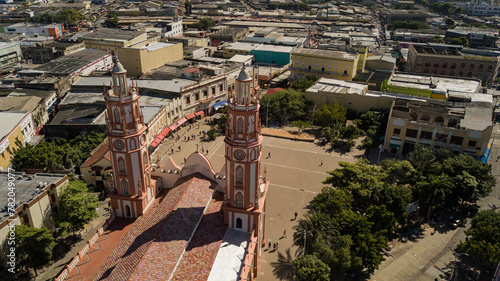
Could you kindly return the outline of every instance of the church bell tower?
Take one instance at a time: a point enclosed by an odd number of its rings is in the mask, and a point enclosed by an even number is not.
[[[117,216],[134,218],[144,214],[154,200],[156,193],[155,182],[151,179],[149,157],[147,147],[148,143],[144,118],[139,105],[139,95],[137,86],[128,84],[126,70],[119,61],[117,57],[113,57],[114,65],[112,72],[112,85],[104,88],[104,96],[106,103],[106,130],[110,150],[113,173],[112,186],[110,196],[113,209]]]
[[[225,223],[231,228],[248,233],[252,233],[257,243],[256,255],[254,267],[256,272],[259,265],[262,247],[265,240],[265,212],[267,189],[269,183],[266,178],[261,176],[260,172],[261,168],[262,140],[259,112],[260,104],[260,92],[252,87],[252,77],[243,66],[236,80],[235,93],[229,93],[228,100],[228,123],[226,127],[225,150],[226,184],[225,200],[222,207],[224,214]]]

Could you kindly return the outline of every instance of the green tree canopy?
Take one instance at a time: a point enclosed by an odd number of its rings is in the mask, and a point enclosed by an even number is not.
[[[114,12],[109,12],[107,16],[107,18],[104,24],[106,27],[110,28],[114,28],[118,27],[119,21],[119,19],[116,13]]]
[[[451,26],[455,24],[455,21],[451,18],[447,18],[445,22],[446,24]]]
[[[296,271],[294,280],[301,281],[309,281],[313,280],[318,281],[326,281],[330,280],[330,268],[324,263],[314,255],[305,255],[307,256],[297,258],[294,262],[294,266]]]
[[[486,210],[478,213],[476,217],[472,220],[470,229],[465,231],[468,239],[464,242],[461,241],[458,246],[458,250],[469,254],[473,259],[485,262],[483,267],[493,273],[500,260],[500,214],[494,210]]]
[[[306,113],[305,108],[306,107],[305,94],[291,89],[282,91],[276,92],[271,95],[263,95],[260,101],[261,106],[261,110],[268,110],[267,105],[269,105],[269,110],[276,119],[285,124],[290,120],[297,119],[304,117]]]
[[[445,42],[442,36],[438,35],[435,35],[431,38],[427,39],[427,42],[432,43],[439,43],[444,44]]]
[[[345,107],[341,106],[336,102],[330,105],[324,104],[320,109],[315,112],[314,117],[314,124],[324,127],[328,127],[333,126],[337,124],[342,125],[346,122],[346,115],[347,111]]]
[[[465,37],[462,37],[458,38],[454,38],[450,40],[450,44],[457,45],[461,45],[465,47],[467,47],[469,46],[469,42],[467,38]]]
[[[55,216],[55,220],[59,227],[68,230],[70,229],[74,233],[84,228],[84,225],[98,216],[96,210],[99,206],[98,196],[88,193],[88,189],[86,185],[83,181],[70,181],[68,185],[63,189],[59,198],[60,204],[60,210]]]
[[[210,18],[206,17],[206,18],[199,19],[201,20],[196,24],[196,27],[200,29],[205,30],[214,25],[215,25],[215,22]]]
[[[49,263],[52,257],[53,248],[56,244],[52,235],[48,229],[44,225],[40,228],[34,228],[23,225],[19,225],[15,227],[16,247],[16,253],[18,256],[18,262],[25,258],[26,258],[27,266],[34,269],[36,274],[37,269],[41,268]]]
[[[314,85],[314,83],[319,79],[317,76],[311,75],[309,75],[305,77],[294,81],[292,81],[290,86],[291,88],[300,92],[304,92],[309,88]]]

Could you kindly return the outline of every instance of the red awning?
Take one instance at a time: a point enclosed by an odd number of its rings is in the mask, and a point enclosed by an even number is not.
[[[184,117],[182,118],[175,123],[169,127],[172,131],[174,130],[187,121],[186,117]]]
[[[204,114],[204,112],[203,111],[199,111],[194,114],[197,116],[199,116]]]
[[[187,120],[194,118],[195,118],[195,114],[190,114],[185,117],[185,118],[189,119]]]
[[[188,120],[186,119],[188,118],[184,117],[182,118],[178,121],[176,122],[180,125],[179,126],[186,122]]]
[[[159,143],[158,141],[157,143],[158,138],[157,138],[150,144],[154,147],[157,147]]]
[[[163,137],[162,138],[162,139],[167,136],[170,131],[170,128],[166,127],[160,134],[159,136]]]

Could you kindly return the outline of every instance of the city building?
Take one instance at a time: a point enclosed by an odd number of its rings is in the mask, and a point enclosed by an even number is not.
[[[22,70],[18,72],[20,75],[27,76],[38,76],[44,74],[58,76],[68,76],[72,80],[76,78],[76,76],[85,76],[90,74],[95,71],[108,71],[112,66],[111,54],[109,52],[95,49],[84,49],[58,58],[35,68]]]
[[[391,23],[395,21],[416,21],[425,22],[427,18],[431,17],[431,13],[424,9],[420,10],[416,10],[394,9],[390,9],[386,8],[379,11],[381,19],[387,23]]]
[[[40,25],[36,25],[29,23],[20,22],[4,27],[3,30],[6,33],[22,33],[26,35],[30,35],[49,36],[57,38],[63,35],[64,29],[63,25],[61,24]]]
[[[44,226],[51,230],[55,231],[52,216],[53,212],[57,212],[59,205],[59,195],[61,191],[68,183],[68,178],[66,175],[52,174],[40,174],[28,175],[21,172],[5,172],[0,172],[0,206],[2,209],[0,220],[0,236],[1,246],[0,257],[6,262],[6,255],[10,253],[10,247],[7,243],[6,239],[10,234],[11,229],[9,226],[10,222],[16,225],[26,225],[30,227],[39,228]],[[13,206],[8,205],[10,197],[9,194],[12,190],[11,183],[15,182],[15,202]],[[11,209],[7,213],[7,208]],[[13,214],[8,214],[12,211]]]
[[[126,70],[116,58],[112,71],[112,87],[104,89],[106,104],[106,126],[113,172],[113,187],[110,194],[112,208],[118,217],[138,217],[144,214],[153,202],[157,194],[156,180],[152,179],[150,174],[149,155],[147,148],[148,143],[143,115],[139,105],[139,93],[137,87],[127,81]]]
[[[157,28],[161,28],[161,33],[163,37],[168,37],[166,38],[175,37],[181,37],[183,34],[183,29],[182,20],[159,20],[156,25]]]
[[[309,75],[313,75],[320,77],[338,79],[348,81],[352,81],[352,79],[356,74],[358,70],[359,54],[353,54],[346,52],[317,49],[299,49],[293,52],[292,57],[292,73],[291,80],[297,80]]]
[[[460,78],[413,74],[400,72],[396,72],[386,81],[382,82],[381,90],[382,92],[404,95],[417,96],[442,100],[446,100],[448,93],[452,91],[460,91],[474,93],[480,92],[481,84],[481,80],[470,78]]]
[[[29,111],[33,119],[34,124],[34,128],[37,128],[45,123],[48,119],[48,114],[45,108],[44,103],[44,99],[40,97],[34,96],[2,96],[0,99],[0,112],[19,111]]]
[[[21,62],[22,58],[22,54],[21,49],[19,44],[15,43],[9,43],[1,42],[0,45],[0,68],[2,69],[13,66]]]
[[[458,38],[465,37],[469,42],[469,46],[472,48],[487,48],[485,47],[493,48],[497,47],[497,41],[499,38],[499,33],[498,29],[489,28],[469,27],[456,26],[452,29],[446,29],[445,40],[448,42],[454,38]]]
[[[211,45],[214,46],[218,46],[222,43],[227,42],[236,42],[244,40],[246,36],[248,33],[248,29],[246,28],[232,28],[228,27],[230,28],[224,28],[216,31],[210,34]]]
[[[387,126],[384,146],[384,150],[399,154],[405,154],[413,150],[416,145],[422,145],[427,146],[434,150],[443,147],[451,150],[468,154],[485,163],[490,160],[491,136],[493,128],[492,118],[493,110],[493,101],[492,96],[488,94],[461,92],[448,92],[448,98],[444,101],[440,100],[420,98],[396,98],[391,109]]]
[[[463,13],[474,16],[496,16],[500,15],[500,6],[498,2],[499,1],[492,0],[488,1],[484,0],[474,0],[466,2],[461,2],[464,3],[463,8]]]
[[[407,64],[408,72],[426,74],[448,76],[476,78],[481,79],[484,84],[492,84],[498,72],[500,51],[494,51],[464,48],[461,46],[430,43],[423,45],[410,45],[407,58]]]
[[[46,63],[56,58],[64,56],[72,53],[78,51],[85,49],[85,44],[82,42],[52,42],[45,44],[39,44],[32,46],[29,50],[29,57],[34,64],[41,64]]]
[[[137,159],[132,156],[135,152],[128,148],[137,135],[137,129],[141,118],[135,115],[135,106],[130,107],[131,124],[121,114],[126,103],[133,103],[137,90],[134,86],[131,98],[116,98],[117,108],[111,109],[111,96],[106,92],[109,119],[108,132],[119,132],[129,123],[135,128],[126,143],[122,136],[108,135],[114,182],[115,187],[119,183],[117,194],[112,194],[113,209],[118,216],[135,217],[139,214],[128,201],[130,197],[143,198],[147,191],[139,189],[148,184],[140,179],[150,177],[156,181],[156,187],[170,189],[158,203],[133,224],[125,236],[116,246],[94,275],[93,279],[107,278],[125,280],[137,279],[144,280],[154,279],[159,280],[253,280],[257,277],[261,262],[262,248],[265,243],[265,208],[269,182],[266,177],[266,172],[261,176],[262,137],[259,116],[259,89],[253,89],[253,77],[243,68],[236,79],[236,91],[229,96],[229,124],[226,134],[226,162],[219,172],[214,170],[209,160],[199,151],[193,152],[186,160],[182,169],[171,158],[160,160],[155,164],[142,165],[140,159],[148,157],[145,152]],[[115,65],[114,80],[126,81],[121,67]],[[128,181],[137,181],[139,188],[132,190]],[[129,160],[140,164],[134,168]],[[201,242],[206,247],[198,247],[194,245]],[[128,89],[128,85],[121,84],[121,89]],[[117,205],[118,196],[124,203]],[[141,152],[145,148],[141,147],[134,150]],[[192,248],[197,248],[196,253],[195,259]],[[118,125],[114,120],[122,120]],[[129,195],[121,195],[127,190]],[[157,261],[160,256],[163,262]]]
[[[379,92],[369,92],[367,84],[358,83],[341,80],[325,78],[321,78],[312,86],[306,90],[305,97],[306,99],[311,101],[320,108],[325,104],[330,105],[336,102],[340,105],[348,109],[359,112],[365,112],[374,109],[390,109],[394,98]]]
[[[12,111],[8,112],[0,112],[0,120],[2,120],[2,126],[0,126],[0,171],[4,171],[8,168],[15,149],[19,147],[19,144],[24,144],[30,141],[35,134],[34,126],[32,116],[29,111],[21,111],[19,112]]]

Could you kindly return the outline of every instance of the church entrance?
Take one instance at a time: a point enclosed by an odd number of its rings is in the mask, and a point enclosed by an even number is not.
[[[130,208],[127,204],[125,207],[125,216],[127,217],[131,217],[131,213]]]

